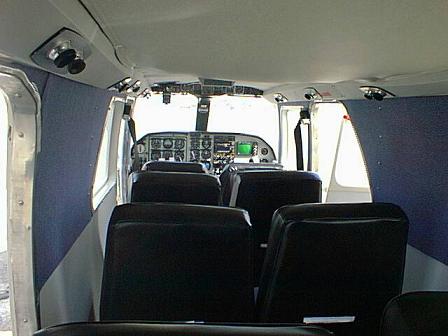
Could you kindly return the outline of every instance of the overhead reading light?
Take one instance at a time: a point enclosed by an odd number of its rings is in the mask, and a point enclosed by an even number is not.
[[[288,101],[287,97],[285,96],[281,93],[274,93],[274,100],[278,103],[283,103]]]
[[[373,86],[363,86],[359,88],[364,94],[364,97],[369,100],[374,100],[381,101],[386,97],[395,97],[395,94],[381,88]]]
[[[315,88],[311,87],[308,87],[304,89],[304,95],[305,99],[310,100],[322,100],[322,96]]]

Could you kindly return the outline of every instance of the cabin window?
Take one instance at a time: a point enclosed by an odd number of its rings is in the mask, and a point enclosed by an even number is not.
[[[278,114],[277,106],[263,98],[249,97],[234,97],[225,95],[211,98],[210,110],[207,131],[212,132],[226,132],[245,133],[259,136],[264,140],[276,151],[279,139]],[[195,130],[198,98],[192,95],[172,94],[170,104],[163,104],[161,95],[153,95],[148,98],[137,98],[132,118],[136,121],[136,131],[138,139],[149,133],[167,131],[179,131],[186,132]]]
[[[343,104],[339,103],[317,103],[312,106],[311,114],[312,136],[312,167],[320,176],[322,180],[322,200],[329,202],[371,201],[371,196],[367,172],[361,149],[356,134],[346,110]]]
[[[103,130],[100,148],[98,154],[92,194],[92,203],[94,211],[98,206],[108,191],[108,183],[110,174],[109,169],[110,146],[111,142],[113,121],[114,113],[114,99],[108,109]]]
[[[223,96],[213,97],[211,100],[210,113],[208,121],[208,131],[213,132],[224,132],[245,133],[259,136],[271,146],[276,154],[279,141],[279,122],[278,109],[276,105],[261,97],[247,97],[227,96]]]
[[[361,150],[355,131],[350,120],[345,118],[342,123],[335,169],[335,179],[338,184],[345,187],[364,188],[369,188],[369,182],[363,156]]]
[[[133,113],[133,118],[136,124],[137,140],[148,133],[166,131],[191,131],[195,129],[196,121],[196,114],[198,99],[192,95],[172,94],[170,104],[164,104],[162,100],[162,95],[153,95],[148,98],[137,98]]]

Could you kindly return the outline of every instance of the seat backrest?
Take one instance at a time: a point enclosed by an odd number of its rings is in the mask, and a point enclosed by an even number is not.
[[[401,295],[394,298],[388,303],[384,311],[381,326],[381,336],[415,336],[426,335],[437,336],[448,335],[448,292],[413,292]]]
[[[100,314],[102,320],[203,321],[226,321],[247,322],[253,318],[254,303],[251,247],[252,231],[247,212],[242,210],[219,207],[164,203],[152,204],[135,203],[121,205],[114,209],[109,225],[104,266]]]
[[[171,202],[206,205],[219,205],[221,200],[220,191],[221,190],[219,180],[214,176],[206,174],[171,172],[145,171],[132,174],[131,202]]]
[[[301,322],[304,317],[328,317],[355,316],[354,326],[360,335],[378,334],[381,313],[388,301],[401,292],[408,230],[408,219],[402,210],[396,205],[385,203],[362,203],[358,204],[308,204],[282,207],[275,213],[258,294],[257,309],[258,320],[265,322]]]
[[[205,168],[200,163],[188,162],[166,161],[149,161],[143,165],[142,170],[145,171],[151,171],[174,172],[181,172],[202,173],[206,173]]]
[[[230,163],[225,166],[221,173],[219,177],[221,184],[222,199],[223,205],[227,206],[229,205],[232,189],[231,178],[232,174],[234,174],[239,171],[258,170],[283,170],[283,165],[276,163]]]
[[[254,230],[255,276],[258,280],[263,262],[270,229],[272,216],[277,209],[285,205],[293,204],[314,203],[321,201],[321,181],[317,174],[311,172],[295,171],[287,171],[278,170],[274,171],[246,171],[238,172],[232,176],[232,181],[233,187],[230,205],[248,210]]]
[[[183,336],[187,335],[198,336],[330,336],[333,334],[322,328],[311,326],[277,326],[255,325],[238,325],[196,324],[190,323],[186,324],[178,323],[154,323],[106,322],[88,322],[84,323],[77,323],[67,324],[51,327],[35,332],[33,336]]]

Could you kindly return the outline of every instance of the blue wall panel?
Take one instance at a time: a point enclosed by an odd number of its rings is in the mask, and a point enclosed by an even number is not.
[[[448,96],[422,97],[388,99],[381,102],[362,100],[344,101],[358,135],[366,161],[371,183],[373,200],[381,202],[392,202],[401,206],[407,214],[410,220],[409,243],[426,254],[448,265]]]
[[[82,84],[38,70],[21,67],[27,74],[31,81],[35,81],[41,94],[42,102],[42,116],[41,151],[37,158],[34,192],[34,214],[33,233],[34,239],[35,285],[39,291],[91,219],[91,199],[90,194],[105,116],[112,96],[111,92]]]

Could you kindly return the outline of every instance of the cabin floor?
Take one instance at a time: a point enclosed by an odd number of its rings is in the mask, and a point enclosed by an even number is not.
[[[7,253],[8,252],[4,251],[0,253],[0,336],[4,336],[11,335],[11,321],[10,310],[9,287],[7,267]]]

